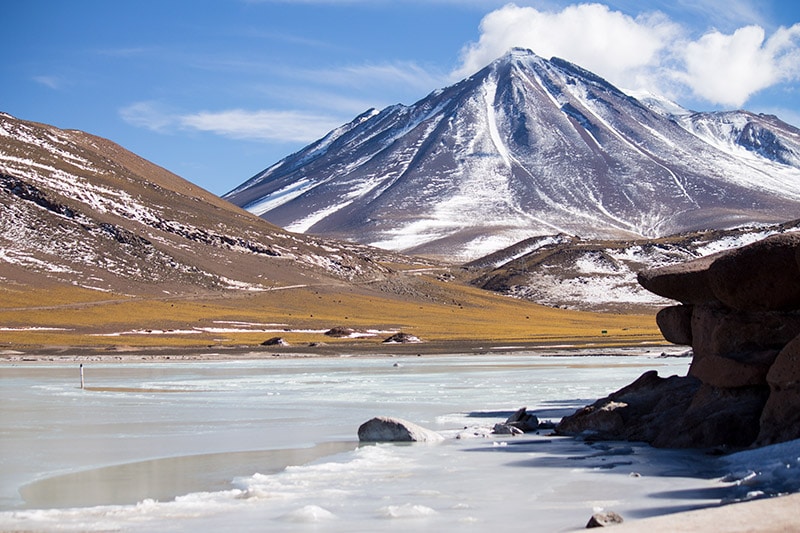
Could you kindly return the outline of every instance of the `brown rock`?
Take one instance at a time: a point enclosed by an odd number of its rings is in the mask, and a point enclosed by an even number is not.
[[[767,381],[771,387],[783,389],[794,387],[800,388],[800,335],[798,335],[783,348],[772,365],[767,376]]]
[[[690,405],[683,416],[672,420],[672,430],[661,434],[657,440],[653,442],[654,446],[678,448],[703,448],[719,446],[746,447],[753,443],[758,435],[759,419],[769,392],[768,387],[743,387],[732,389],[719,388],[703,384],[694,396]]]
[[[716,297],[712,290],[707,277],[707,272],[709,267],[715,259],[725,252],[718,253],[687,262],[646,270],[638,273],[637,277],[639,284],[649,291],[661,296],[679,301],[686,304],[698,304],[716,301]]]
[[[767,376],[767,380],[770,387],[770,393],[760,419],[760,429],[756,445],[766,445],[800,438],[800,336],[789,343],[778,355]]]
[[[695,356],[691,364],[688,374],[697,378],[706,384],[721,388],[731,388],[748,386],[763,385],[767,384],[767,374],[778,353],[776,350],[767,351],[745,354],[744,361],[716,355]]]
[[[556,427],[556,433],[564,435],[583,435],[598,439],[619,440],[633,440],[653,443],[658,440],[662,446],[669,446],[669,439],[659,437],[662,433],[675,434],[675,426],[672,421],[682,416],[689,406],[695,393],[701,384],[696,378],[673,376],[661,379],[655,370],[645,373],[629,385],[563,419]]]
[[[794,387],[786,389],[772,389],[761,415],[759,433],[755,443],[758,446],[768,445],[800,438],[800,388]]]
[[[715,297],[729,307],[740,310],[783,310],[800,308],[800,269],[796,257],[800,248],[800,232],[774,235],[752,244],[725,253],[715,259],[708,269],[707,280]]]
[[[657,325],[667,341],[680,345],[692,345],[692,323],[691,319],[694,305],[679,305],[662,308],[657,314],[656,319]]]
[[[779,350],[800,333],[800,312],[782,312],[774,311],[748,312],[736,311],[720,305],[696,305],[692,315],[692,346],[696,359],[710,355],[714,355],[742,360],[749,353]]]

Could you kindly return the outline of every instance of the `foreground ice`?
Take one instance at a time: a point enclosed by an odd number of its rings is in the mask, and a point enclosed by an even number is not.
[[[119,365],[95,365],[86,368],[91,390],[77,389],[75,365],[5,367],[0,408],[2,434],[0,530],[72,530],[181,531],[185,530],[358,531],[423,529],[441,531],[484,530],[501,522],[504,529],[555,531],[582,528],[594,510],[611,509],[631,520],[798,489],[798,441],[717,458],[697,451],[659,450],[635,443],[589,443],[543,434],[512,438],[463,438],[474,432],[465,428],[490,426],[523,405],[545,419],[554,419],[629,382],[648,369],[657,368],[662,375],[685,373],[688,360],[653,356],[552,357],[495,355],[459,357],[388,358]],[[376,415],[401,416],[443,433],[449,439],[438,445],[358,445],[354,440],[358,424]]]

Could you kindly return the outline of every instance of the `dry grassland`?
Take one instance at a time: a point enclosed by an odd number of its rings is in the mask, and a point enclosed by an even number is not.
[[[0,348],[34,350],[40,347],[62,346],[107,348],[117,346],[149,347],[256,346],[270,337],[280,336],[293,345],[305,345],[309,343],[377,345],[393,331],[412,333],[425,341],[441,343],[466,342],[544,344],[557,343],[619,345],[663,342],[653,316],[578,312],[544,307],[460,285],[441,283],[441,289],[450,297],[450,304],[418,301],[372,290],[330,286],[290,288],[257,293],[231,292],[151,298],[118,295],[65,286],[42,289],[6,286],[0,290]],[[321,333],[335,326],[382,331],[376,337],[360,339],[333,339]]]

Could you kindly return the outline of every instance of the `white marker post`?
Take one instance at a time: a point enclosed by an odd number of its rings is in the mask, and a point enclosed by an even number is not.
[[[80,364],[80,380],[81,384],[79,388],[84,389],[84,373],[83,364]]]

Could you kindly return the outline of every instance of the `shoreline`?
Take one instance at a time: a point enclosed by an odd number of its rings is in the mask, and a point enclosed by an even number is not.
[[[636,343],[560,342],[546,343],[539,342],[515,343],[464,341],[433,341],[419,343],[393,344],[354,342],[339,342],[327,344],[284,346],[237,345],[183,346],[28,346],[6,346],[0,350],[0,365],[9,363],[66,362],[134,363],[139,362],[218,361],[317,358],[380,357],[462,356],[519,353],[532,353],[544,356],[577,355],[589,356],[602,355],[639,355],[651,352],[679,358],[687,348],[662,341]]]

